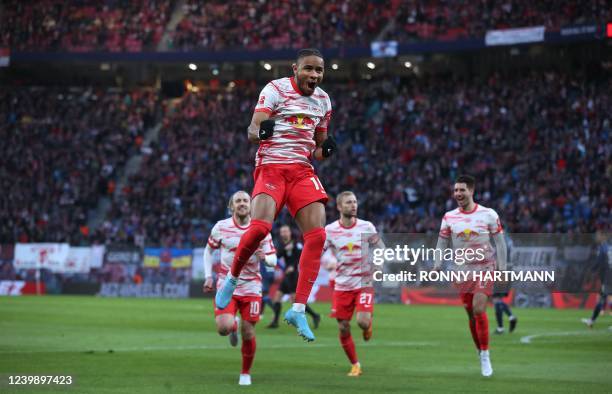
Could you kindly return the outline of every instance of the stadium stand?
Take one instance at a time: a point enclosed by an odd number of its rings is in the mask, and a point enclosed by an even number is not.
[[[355,190],[362,199],[362,212],[386,232],[436,232],[440,215],[454,204],[444,186],[460,172],[470,172],[483,181],[478,186],[479,199],[483,204],[498,207],[506,226],[514,232],[590,232],[610,221],[610,183],[596,181],[601,175],[610,176],[609,116],[611,80],[550,71],[510,77],[493,74],[487,79],[462,80],[440,77],[397,81],[390,79],[351,84],[334,84],[326,87],[334,101],[333,128],[343,150],[333,162],[320,165],[321,179],[332,196],[345,188]],[[117,194],[113,190],[115,173],[137,149],[144,129],[152,124],[159,99],[154,93],[133,92],[127,95],[105,92],[60,93],[54,90],[27,90],[2,92],[2,122],[3,156],[7,158],[2,177],[3,189],[9,192],[2,195],[2,241],[125,241],[181,247],[203,245],[212,223],[225,216],[225,197],[237,189],[250,190],[253,150],[243,134],[260,87],[252,83],[217,92],[209,90],[186,94],[164,117],[158,141],[148,149],[140,169]],[[97,233],[86,234],[86,216],[101,196],[113,197],[112,209]],[[79,158],[71,157],[65,149],[80,146]]]
[[[487,30],[514,28],[528,26],[545,26],[547,31],[558,31],[561,27],[575,24],[602,23],[610,20],[611,11],[606,2],[601,0],[579,1],[572,0],[556,1],[507,0],[503,1],[435,1],[405,0],[391,2],[398,5],[395,29],[391,30],[387,38],[403,41],[418,40],[450,40],[471,37],[483,37]]]
[[[452,206],[451,193],[444,186],[460,172],[470,172],[483,181],[478,186],[479,199],[483,204],[498,207],[508,228],[516,232],[590,232],[610,221],[610,186],[596,181],[602,173],[609,173],[609,149],[606,144],[610,130],[610,119],[605,109],[610,103],[610,81],[549,71],[510,78],[494,75],[485,80],[460,80],[438,77],[421,80],[396,81],[388,79],[362,84],[327,86],[335,105],[333,131],[342,145],[342,153],[334,161],[320,165],[321,179],[332,196],[344,189],[356,190],[362,201],[362,212],[386,232],[437,232],[441,214]],[[125,237],[134,231],[133,224],[153,244],[188,246],[204,244],[210,224],[225,215],[225,196],[238,189],[250,190],[253,149],[247,142],[244,133],[258,89],[250,85],[217,94],[203,92],[186,94],[174,112],[165,119],[159,142],[148,156],[140,173],[130,180],[130,189],[115,199],[110,219]],[[334,208],[331,203],[329,215],[333,217]],[[124,220],[128,213],[132,221]]]
[[[123,167],[128,157],[138,150],[144,130],[153,124],[159,111],[157,95],[153,91],[141,90],[125,91],[101,89],[25,88],[21,87],[0,91],[0,137],[2,141],[2,166],[0,170],[0,182],[3,192],[0,198],[0,236],[2,243],[15,242],[70,242],[76,245],[93,240],[87,224],[88,211],[96,207],[99,198],[113,194],[117,169]]]
[[[83,52],[94,51],[125,52],[139,52],[146,49],[153,50],[161,38],[173,8],[173,2],[168,0],[138,0],[134,1],[116,0],[95,1],[85,0],[68,2],[55,0],[47,0],[32,2],[11,0],[3,2],[0,14],[0,46],[8,46],[15,50],[34,51],[58,51]]]
[[[203,2],[199,1],[142,0],[134,1],[108,0],[97,2],[86,0],[74,2],[47,0],[34,3],[11,0],[3,2],[0,14],[0,45],[23,51],[60,51],[83,52],[91,51],[136,52],[155,49],[165,31],[169,30],[170,40],[167,49],[177,51],[238,49],[243,50],[301,48],[307,46],[330,48],[353,46],[367,46],[375,39],[397,40],[403,42],[429,40],[451,40],[463,38],[482,38],[487,30],[542,25],[549,31],[557,31],[564,26],[591,23],[604,23],[612,20],[612,11],[605,0],[578,1],[574,0],[552,1],[509,0],[503,1],[445,1],[397,0],[357,1],[339,0],[333,1],[273,0],[252,2],[243,0],[229,2],[216,0]],[[182,17],[174,29],[169,26],[170,16],[177,11]]]

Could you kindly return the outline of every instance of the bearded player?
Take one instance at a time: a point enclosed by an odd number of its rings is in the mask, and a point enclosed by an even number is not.
[[[259,320],[262,301],[262,280],[260,272],[260,261],[264,261],[267,266],[274,267],[276,263],[276,253],[270,234],[260,244],[254,256],[249,259],[238,279],[236,289],[228,305],[223,309],[215,307],[215,320],[219,334],[223,336],[229,336],[231,345],[236,346],[238,340],[236,314],[240,312],[242,319],[241,329],[242,343],[242,369],[239,379],[239,385],[251,385],[250,371],[255,355],[256,348],[255,325]],[[204,264],[205,274],[204,291],[209,292],[213,290],[212,268],[213,258],[213,250],[220,249],[220,269],[218,273],[217,288],[220,288],[225,280],[234,257],[234,251],[243,235],[247,230],[251,221],[250,217],[251,201],[250,196],[245,191],[238,191],[231,196],[228,206],[233,216],[216,223],[210,234],[204,255]]]
[[[371,279],[371,268],[362,257],[362,251],[368,245],[363,245],[362,237],[368,237],[367,242],[378,247],[384,247],[372,223],[357,218],[358,203],[355,194],[349,191],[344,191],[337,196],[337,208],[340,214],[339,220],[326,226],[326,255],[331,251],[336,261],[332,313],[338,322],[340,343],[351,364],[351,369],[347,376],[355,377],[362,374],[361,364],[358,359],[351,331],[350,322],[355,311],[357,324],[361,330],[364,341],[369,341],[372,336],[372,321],[374,294]]]
[[[293,66],[294,76],[271,81],[265,86],[260,95],[248,131],[248,140],[259,145],[255,161],[252,220],[249,228],[243,235],[237,248],[231,268],[223,287],[216,295],[217,306],[222,309],[230,303],[239,276],[245,264],[259,246],[260,242],[269,235],[274,220],[285,204],[303,233],[304,245],[299,264],[299,274],[293,306],[285,315],[285,321],[297,328],[297,334],[309,342],[315,339],[305,316],[305,306],[319,272],[321,255],[325,241],[325,212],[324,205],[329,199],[311,164],[311,160],[322,160],[331,156],[337,149],[334,139],[326,133],[331,115],[331,103],[328,95],[319,86],[323,79],[324,61],[320,52],[314,48],[299,51],[296,62]]]
[[[465,260],[461,268],[474,272],[480,272],[506,269],[507,249],[502,227],[497,213],[492,209],[479,205],[474,202],[475,179],[467,174],[458,177],[454,185],[454,197],[459,207],[447,213],[443,217],[436,248],[443,251],[451,246],[455,253],[455,263],[459,264],[457,250],[463,250],[463,255],[475,257],[470,261]],[[481,370],[482,375],[486,377],[491,376],[493,372],[489,352],[489,329],[486,308],[487,301],[492,292],[493,283],[473,280],[469,280],[459,284],[461,298],[468,315],[471,334],[480,356]],[[437,259],[435,263],[435,269],[441,269],[442,260]],[[495,251],[490,242],[491,238],[495,243]],[[474,252],[466,254],[467,249]]]

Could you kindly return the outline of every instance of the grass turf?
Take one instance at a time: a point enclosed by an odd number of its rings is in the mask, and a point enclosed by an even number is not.
[[[465,313],[460,307],[375,305],[374,339],[366,344],[353,323],[353,335],[365,375],[353,379],[346,376],[350,366],[339,344],[335,321],[324,317],[313,344],[302,343],[292,328],[283,325],[277,330],[265,329],[270,317],[270,309],[257,327],[257,353],[252,371],[253,385],[247,388],[236,385],[240,368],[240,349],[230,347],[227,339],[216,334],[210,300],[121,299],[86,297],[47,296],[45,297],[0,297],[0,392],[48,392],[195,393],[272,392],[295,393],[331,392],[369,393],[381,392],[612,392],[612,318],[603,315],[591,331],[578,320],[591,311],[538,309],[516,309],[520,324],[515,334],[491,335],[491,356],[495,373],[492,378],[481,378],[479,363],[467,326]],[[8,386],[8,375],[73,375],[75,382],[74,386]],[[327,314],[330,305],[314,304],[316,311]],[[494,313],[489,307],[490,327],[494,328]],[[520,339],[528,336],[529,343],[522,343]]]

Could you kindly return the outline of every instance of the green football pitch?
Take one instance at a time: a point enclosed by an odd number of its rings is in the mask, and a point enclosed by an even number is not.
[[[257,352],[252,372],[253,386],[240,388],[237,384],[240,367],[240,349],[230,347],[227,338],[216,335],[210,299],[195,300],[121,299],[57,296],[35,297],[0,298],[0,392],[33,392],[212,393],[253,392],[270,393],[373,392],[576,392],[587,393],[612,391],[612,318],[602,315],[594,329],[589,330],[578,320],[591,312],[582,310],[516,309],[520,324],[514,334],[491,335],[491,356],[495,373],[491,378],[481,378],[479,363],[467,326],[465,313],[460,307],[384,305],[376,305],[373,340],[364,344],[359,331],[354,329],[353,334],[364,373],[360,378],[346,377],[350,366],[339,344],[335,321],[324,317],[313,344],[302,343],[293,329],[283,325],[277,330],[265,329],[270,317],[268,313],[257,328]],[[12,386],[7,383],[9,375],[72,375],[75,381],[72,386]],[[314,309],[328,314],[329,304],[314,304]],[[488,311],[491,328],[494,320],[492,308]]]

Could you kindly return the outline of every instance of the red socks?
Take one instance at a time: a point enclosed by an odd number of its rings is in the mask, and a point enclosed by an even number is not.
[[[477,331],[476,326],[475,318],[471,317],[469,319],[469,326],[472,337],[474,342],[477,349],[480,350],[480,344]]]
[[[306,304],[311,291],[319,272],[321,255],[326,237],[324,228],[316,228],[303,234],[304,244],[299,263],[299,274],[295,297],[295,303]]]
[[[233,277],[238,278],[242,269],[246,263],[258,248],[261,242],[271,230],[273,226],[269,223],[264,221],[253,219],[250,223],[248,230],[243,235],[238,246],[232,263],[231,272]]]
[[[248,340],[243,339],[242,342],[241,353],[242,351],[242,369],[241,374],[249,374],[255,356],[256,346],[256,340],[254,336],[252,339]]]
[[[295,303],[306,304],[314,283],[318,275],[320,266],[320,260],[326,236],[324,228],[316,228],[304,234],[303,233],[304,245],[299,264],[300,269],[295,299]],[[248,260],[258,248],[261,242],[271,230],[272,226],[270,223],[255,219],[251,221],[249,228],[242,237],[236,251],[231,269],[231,273],[233,277],[238,278],[242,269]]]
[[[489,350],[489,335],[488,318],[486,312],[474,315],[472,306],[474,294],[470,293],[462,294],[462,300],[469,317],[469,326],[472,337],[477,349],[480,350]]]
[[[480,350],[489,350],[489,331],[488,318],[486,312],[478,314],[474,314],[475,325],[479,343],[480,345]]]
[[[354,364],[358,362],[354,343],[352,337],[350,333],[346,336],[344,336],[340,332],[339,338],[342,346],[347,356],[351,363],[352,364]]]

